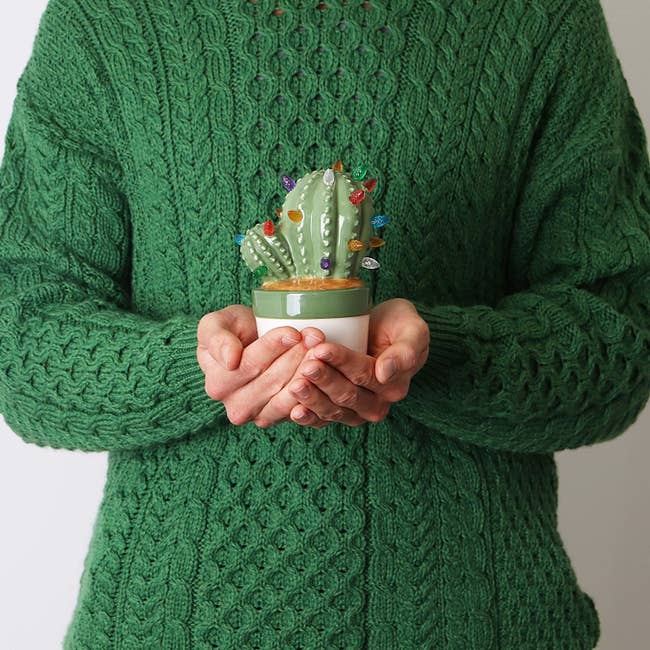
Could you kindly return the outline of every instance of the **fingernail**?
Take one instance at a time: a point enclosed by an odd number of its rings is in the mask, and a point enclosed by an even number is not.
[[[297,344],[300,340],[301,339],[295,337],[295,335],[288,334],[284,336],[283,336],[281,341],[283,345],[287,346],[291,346]]]
[[[302,420],[306,419],[307,414],[306,411],[302,410],[300,411],[295,416],[295,418],[298,420]]]
[[[325,361],[329,361],[332,359],[332,355],[331,351],[327,350],[322,350],[324,351],[319,351],[314,353],[316,357],[320,359]]]
[[[305,338],[305,342],[308,347],[313,347],[318,344],[322,342],[322,339],[312,334],[308,334]]]
[[[309,392],[308,386],[307,386],[303,384],[300,384],[291,388],[292,392],[302,398],[304,398],[308,396]]]
[[[384,367],[385,371],[384,373],[387,380],[393,377],[397,372],[397,366],[396,362],[394,358],[388,358],[384,363]]]

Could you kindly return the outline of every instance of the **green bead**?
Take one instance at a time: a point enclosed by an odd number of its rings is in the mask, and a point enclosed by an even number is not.
[[[268,274],[268,269],[266,266],[262,265],[260,266],[259,266],[254,270],[254,274],[256,278],[259,278]]]
[[[358,180],[363,180],[366,175],[367,171],[367,167],[362,162],[353,169],[352,174],[353,179]]]

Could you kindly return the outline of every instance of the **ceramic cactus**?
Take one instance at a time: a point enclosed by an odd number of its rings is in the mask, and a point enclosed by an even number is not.
[[[241,240],[241,254],[248,267],[265,281],[284,280],[295,278],[354,278],[358,276],[364,257],[371,247],[379,246],[384,241],[373,235],[374,206],[370,194],[376,183],[375,179],[361,180],[366,172],[348,174],[342,170],[342,164],[335,164],[330,168],[311,171],[295,182],[284,175],[283,182],[288,191],[276,223],[271,220],[257,224],[248,230]]]

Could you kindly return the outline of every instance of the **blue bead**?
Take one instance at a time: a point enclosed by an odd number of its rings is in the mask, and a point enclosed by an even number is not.
[[[371,225],[375,228],[379,228],[385,226],[389,222],[389,218],[385,215],[375,215],[371,220]]]
[[[244,239],[244,235],[242,234],[237,234],[234,239],[237,245],[241,245]]]

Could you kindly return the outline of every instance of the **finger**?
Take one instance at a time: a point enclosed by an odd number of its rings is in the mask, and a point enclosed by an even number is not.
[[[237,372],[242,383],[248,383],[260,375],[279,357],[290,348],[301,342],[302,338],[299,332],[294,327],[284,326],[272,329],[246,347],[243,351]],[[303,353],[305,348],[301,346]]]
[[[350,411],[365,421],[379,422],[387,415],[389,404],[380,395],[350,381],[335,368],[317,360],[310,360],[306,359],[300,368],[301,373],[310,382],[298,380],[293,382],[289,385],[289,389],[301,403],[307,406],[322,419],[333,419],[339,421],[346,411]],[[355,424],[359,423],[355,417]],[[309,387],[309,382],[314,385]]]
[[[298,380],[292,382],[289,387],[289,391],[300,400],[300,403],[307,407],[320,419],[326,421],[333,421],[351,425],[356,425],[366,421],[360,416],[351,410],[333,403],[319,388],[313,385],[308,380]]]
[[[320,329],[313,327],[305,327],[299,332],[301,333],[303,342],[307,348],[312,348],[321,343],[325,342],[326,338],[324,334]]]
[[[290,415],[292,421],[303,426],[307,426],[320,429],[332,422],[322,421],[318,416],[306,407],[300,404],[293,408]]]
[[[211,357],[226,369],[231,370],[237,367],[243,347],[249,344],[257,338],[257,333],[255,321],[252,309],[243,305],[231,305],[221,310],[204,315],[199,322],[197,330],[198,347],[207,349]]]
[[[237,425],[256,419],[267,404],[286,384],[292,377],[304,356],[306,349],[301,342],[274,360],[264,372],[257,377],[236,390],[231,394],[226,403],[226,408],[230,421]]]
[[[421,341],[417,341],[409,337],[406,337],[397,341],[385,349],[376,360],[375,365],[376,380],[381,384],[385,384],[395,378],[401,373],[409,372],[413,374],[417,371],[426,351],[428,347],[426,343],[423,348]]]
[[[284,421],[291,421],[289,416],[292,409],[300,402],[289,392],[288,387],[291,383],[291,379],[280,391],[273,395],[266,405],[259,412],[255,418],[255,423],[259,426],[263,428],[277,424]],[[292,379],[296,376],[294,372]]]
[[[306,356],[306,361],[313,358],[321,360],[335,369],[355,385],[364,387],[372,391],[378,390],[380,386],[376,379],[374,367],[375,359],[369,356],[350,349],[342,345],[330,342],[325,342],[312,349]]]
[[[259,426],[263,428],[285,421],[291,421],[289,415],[292,408],[298,404],[296,398],[290,393],[285,385],[282,390],[275,394],[257,415],[254,422]],[[317,328],[311,327],[301,329],[302,341],[307,349],[325,341],[325,336],[322,331]],[[292,380],[300,375],[294,374]]]

